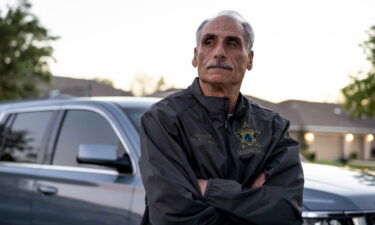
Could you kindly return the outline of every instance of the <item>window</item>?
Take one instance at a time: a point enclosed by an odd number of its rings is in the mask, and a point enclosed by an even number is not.
[[[77,157],[80,144],[101,144],[112,145],[116,147],[118,157],[122,157],[124,155],[125,151],[116,134],[106,119],[98,113],[85,110],[70,110],[66,113],[55,148],[53,164],[57,165],[72,166],[81,166],[99,168],[109,168],[103,166],[88,164],[82,164],[77,161]]]
[[[124,108],[122,109],[125,114],[130,118],[130,120],[137,130],[139,132],[141,124],[141,118],[144,113],[145,112],[147,108],[145,107],[141,108]]]
[[[22,162],[33,163],[37,162],[38,151],[41,149],[42,141],[45,136],[49,122],[50,122],[53,112],[49,111],[43,112],[34,112],[13,114],[6,122],[7,123],[3,125],[0,133],[1,137],[0,161]]]

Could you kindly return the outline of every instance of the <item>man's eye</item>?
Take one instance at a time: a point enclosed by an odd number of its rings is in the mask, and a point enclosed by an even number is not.
[[[238,45],[238,43],[234,41],[229,41],[228,40],[227,45],[233,47],[237,47]]]
[[[203,45],[213,45],[214,41],[211,39],[207,39],[206,40],[205,39],[203,43],[205,44]]]

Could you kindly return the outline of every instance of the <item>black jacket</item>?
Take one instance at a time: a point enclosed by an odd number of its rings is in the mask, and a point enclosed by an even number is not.
[[[143,217],[142,224],[164,225],[175,224],[195,225],[199,224],[212,225],[226,224],[293,225],[302,224],[301,212],[303,185],[303,174],[298,152],[298,143],[289,137],[288,132],[289,122],[270,110],[263,108],[240,95],[237,104],[235,113],[228,118],[229,98],[209,97],[202,95],[198,77],[189,88],[168,97],[153,105],[142,117],[141,142],[141,158],[139,162],[143,181],[146,192],[146,211]],[[266,182],[261,188],[250,188],[250,186],[262,171],[266,174]],[[202,196],[196,179],[208,179],[206,194]]]

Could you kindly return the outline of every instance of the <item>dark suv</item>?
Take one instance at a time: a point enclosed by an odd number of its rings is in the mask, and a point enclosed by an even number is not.
[[[137,162],[140,155],[139,134],[140,117],[146,109],[159,99],[145,98],[120,97],[118,98],[88,98],[54,99],[5,103],[0,106],[0,224],[9,225],[57,225],[61,224],[78,225],[128,225],[139,224],[144,208],[144,192]],[[375,176],[366,173],[303,162],[306,181],[304,196],[304,211],[305,225],[375,225]]]

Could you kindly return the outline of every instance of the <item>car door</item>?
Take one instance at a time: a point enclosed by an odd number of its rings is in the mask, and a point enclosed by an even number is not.
[[[53,111],[39,111],[35,112],[18,112],[10,113],[6,120],[1,124],[0,133],[0,200],[0,224],[15,225],[22,225],[29,224],[30,220],[32,199],[35,195],[35,178],[37,171],[41,166],[40,162],[46,141],[51,120],[53,116]]]
[[[133,174],[125,174],[121,173],[114,168],[92,164],[81,163],[77,161],[78,150],[80,145],[89,144],[99,144],[116,146],[118,157],[123,157],[126,153],[120,136],[115,123],[113,123],[108,115],[101,110],[91,109],[76,109],[66,110],[63,116],[61,125],[58,129],[58,134],[53,147],[50,164],[44,166],[38,173],[38,180],[36,186],[39,193],[33,202],[32,224],[43,225],[61,225],[65,224],[74,225],[103,225],[108,224],[127,225],[129,220],[129,210],[131,205],[133,188],[132,182],[134,178]]]

